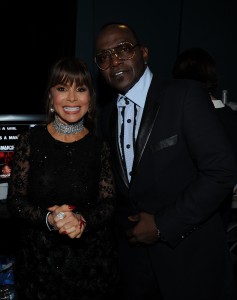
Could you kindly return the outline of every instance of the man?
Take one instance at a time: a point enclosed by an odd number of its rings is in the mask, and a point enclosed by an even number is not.
[[[105,109],[102,128],[111,145],[118,198],[116,221],[119,245],[121,274],[121,299],[151,300],[156,299],[172,300],[176,299],[189,300],[232,300],[236,299],[234,277],[226,240],[226,233],[219,211],[224,198],[233,188],[237,178],[236,160],[224,131],[214,111],[212,104],[208,99],[208,91],[201,83],[189,80],[173,80],[162,83],[151,71],[147,65],[148,57],[148,49],[140,43],[134,31],[125,24],[106,24],[97,35],[95,61],[107,83],[118,92],[118,98]]]
[[[176,59],[172,72],[173,77],[179,79],[189,79],[196,80],[202,82],[207,86],[209,95],[209,100],[211,100],[215,108],[216,113],[225,130],[226,133],[229,138],[236,156],[237,158],[237,114],[221,100],[216,98],[216,91],[220,80],[220,76],[216,67],[216,63],[213,57],[204,49],[197,47],[193,47],[187,49],[180,53]],[[231,208],[233,196],[233,191],[230,191],[222,205],[222,214],[227,227],[229,222],[231,222]]]
[[[11,169],[9,165],[8,164],[4,164],[4,166],[2,168],[2,174],[0,175],[2,178],[6,178],[10,177],[11,173]]]

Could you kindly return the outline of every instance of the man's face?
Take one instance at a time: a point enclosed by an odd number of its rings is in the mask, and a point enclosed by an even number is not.
[[[148,57],[148,52],[147,48],[137,44],[137,42],[131,31],[127,27],[117,26],[112,26],[105,29],[99,34],[96,43],[96,54],[103,53],[109,50],[108,53],[113,53],[110,57],[110,65],[104,70],[100,70],[107,83],[121,93],[126,93],[140,78],[144,72],[146,66],[145,62],[147,61]],[[117,46],[127,42],[134,46],[133,50],[134,54],[131,59],[120,59],[116,53]]]
[[[11,173],[11,170],[9,166],[7,165],[6,165],[2,168],[2,172],[5,176],[6,175]]]

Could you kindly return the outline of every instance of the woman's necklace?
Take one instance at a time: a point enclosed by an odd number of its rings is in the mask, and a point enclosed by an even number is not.
[[[56,131],[60,134],[66,135],[71,134],[76,134],[82,132],[84,128],[84,120],[83,118],[78,122],[71,124],[66,124],[62,123],[62,122],[58,116],[59,115],[55,115],[55,118],[52,124]]]

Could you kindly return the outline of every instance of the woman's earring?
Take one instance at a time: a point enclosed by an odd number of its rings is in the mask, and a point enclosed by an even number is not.
[[[55,111],[53,107],[51,107],[50,110],[51,113],[55,113],[53,112]]]

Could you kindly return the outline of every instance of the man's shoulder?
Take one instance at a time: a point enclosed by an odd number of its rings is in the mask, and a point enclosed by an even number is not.
[[[102,117],[103,118],[107,118],[115,109],[116,111],[117,104],[116,100],[117,101],[114,97],[114,99],[110,99],[112,100],[110,101],[104,106],[100,108],[100,113]]]
[[[206,90],[206,87],[204,83],[195,80],[189,79],[164,79],[161,84],[163,89],[171,89],[169,88],[176,89],[186,89],[191,87],[194,88],[205,88]]]
[[[223,108],[217,108],[216,111],[220,118],[226,119],[226,121],[228,121],[232,123],[235,128],[237,128],[237,112],[233,110],[229,107],[225,105]]]
[[[109,101],[105,106],[104,106],[100,108],[97,117],[97,131],[98,135],[106,138],[107,139],[109,135],[109,132],[111,128],[111,126],[113,127],[111,123],[113,121],[112,117],[116,111],[117,106],[116,103],[116,99]]]
[[[172,98],[178,95],[183,96],[182,98],[186,95],[191,93],[192,94],[199,93],[203,94],[207,94],[208,92],[207,88],[205,84],[195,80],[187,79],[161,79],[154,77],[150,88],[150,93],[153,94],[157,94],[157,89],[159,94],[165,97]]]

